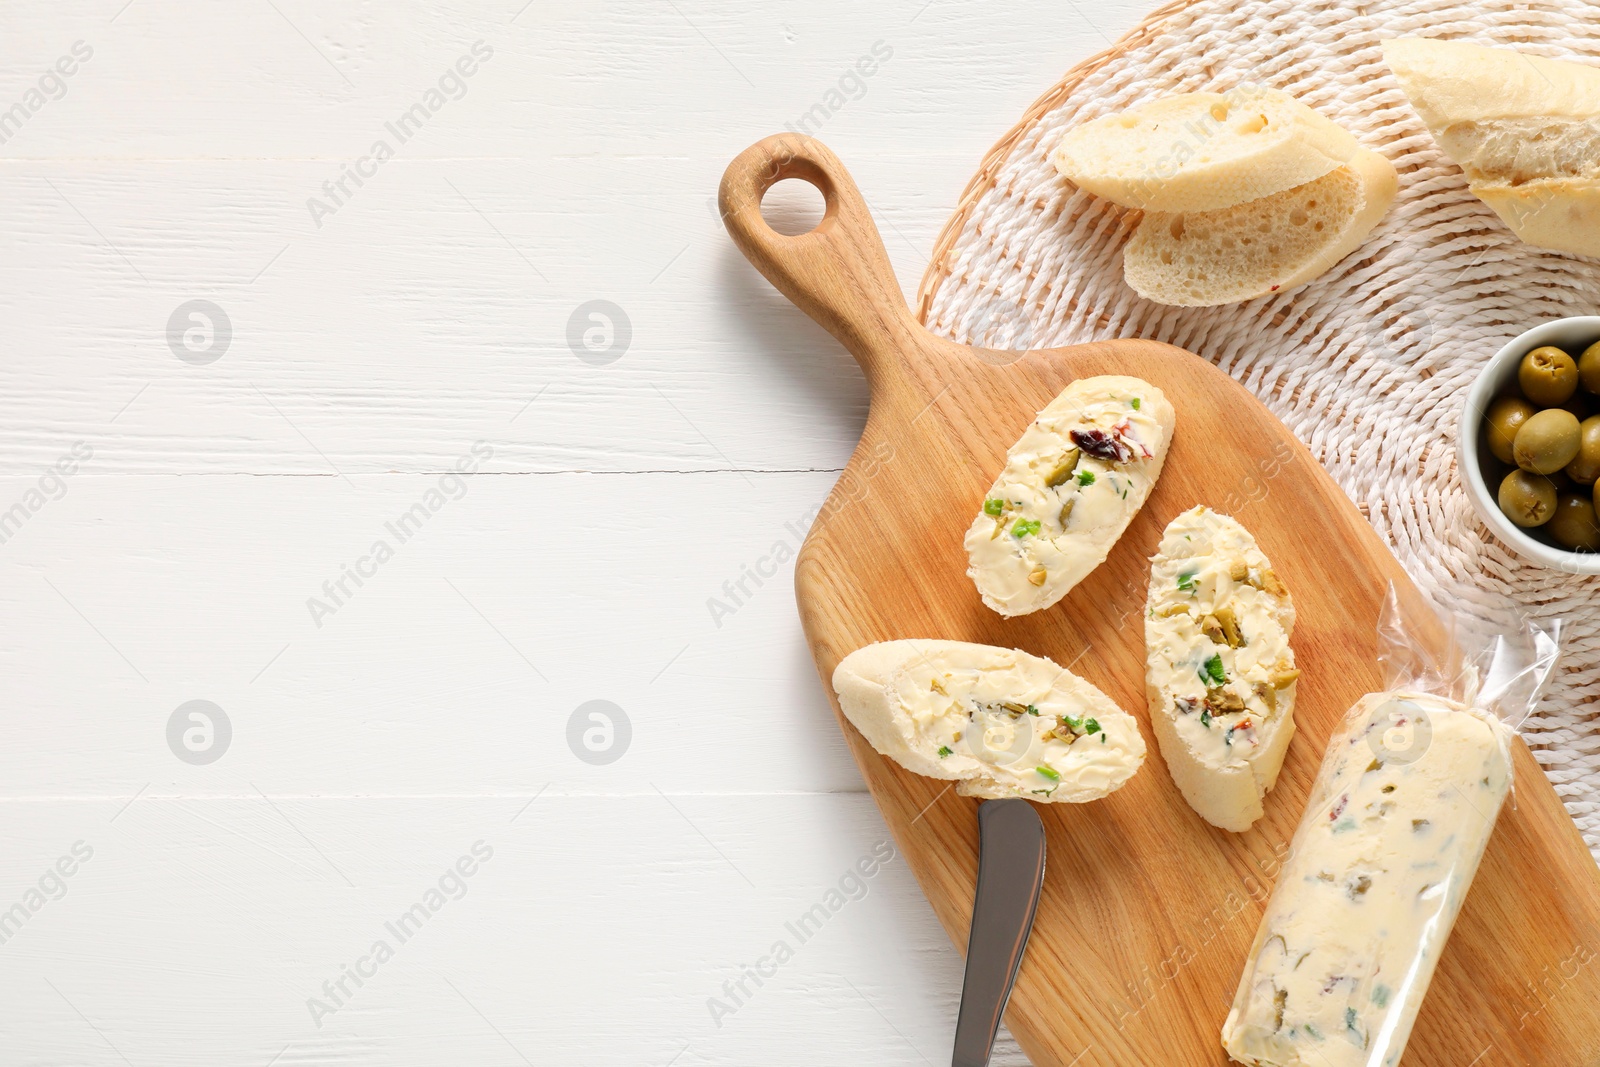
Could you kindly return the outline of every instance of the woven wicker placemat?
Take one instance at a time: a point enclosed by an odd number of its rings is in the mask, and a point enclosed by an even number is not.
[[[1406,35],[1460,39],[1600,65],[1600,10],[1585,0],[1346,2],[1342,0],[1196,0],[1164,6],[1115,46],[1072,70],[990,151],[942,234],[920,288],[919,315],[930,328],[961,342],[1005,349],[1046,347],[1114,337],[1144,337],[1169,342],[1205,356],[1251,389],[1310,449],[1362,510],[1421,587],[1472,629],[1515,628],[1522,616],[1565,619],[1565,656],[1559,678],[1522,731],[1596,854],[1600,856],[1600,717],[1593,702],[1600,684],[1600,581],[1538,568],[1496,541],[1473,513],[1458,479],[1452,431],[1466,390],[1485,361],[1513,336],[1541,320],[1600,311],[1600,264],[1524,246],[1467,188],[1463,173],[1441,153],[1382,61],[1380,41]],[[1138,217],[1069,186],[1046,157],[1069,126],[1169,93],[1229,89],[1247,81],[1284,89],[1335,120],[1396,165],[1402,182],[1396,204],[1359,251],[1307,287],[1280,296],[1212,309],[1173,309],[1142,300],[1123,282],[1121,248]]]

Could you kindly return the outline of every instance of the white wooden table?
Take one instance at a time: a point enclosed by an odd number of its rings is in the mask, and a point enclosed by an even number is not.
[[[685,0],[601,3],[252,0],[16,0],[0,10],[0,675],[5,683],[0,876],[0,1064],[252,1067],[311,1065],[909,1065],[947,1062],[961,965],[900,860],[851,873],[887,836],[839,737],[799,632],[787,561],[862,429],[867,392],[850,358],[750,270],[723,233],[711,200],[724,163],[754,139],[805,121],[846,160],[872,205],[907,293],[979,156],[1062,71],[1134,25],[1143,3],[920,1],[731,5]],[[831,917],[802,941],[788,924],[820,902]]]

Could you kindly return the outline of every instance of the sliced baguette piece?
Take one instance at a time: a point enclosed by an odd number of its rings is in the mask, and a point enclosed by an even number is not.
[[[1162,211],[1196,211],[1220,209],[1294,188],[1320,177],[1349,161],[1360,148],[1351,133],[1284,92],[1247,83],[1223,94],[1204,92],[1165,97],[1135,108],[1088,122],[1067,132],[1050,157],[1059,172],[1083,190],[1126,207]]]
[[[1600,257],[1600,68],[1532,56],[1510,49],[1485,47],[1464,42],[1401,37],[1383,42],[1385,57],[1401,87],[1442,150],[1465,171],[1471,191],[1491,207],[1519,237],[1533,246]]]
[[[1385,156],[1360,149],[1348,164],[1294,189],[1222,210],[1184,213],[1147,212],[1124,251],[1125,281],[1144,298],[1167,305],[1200,307],[1234,303],[1288,290],[1313,280],[1357,248],[1389,208],[1399,187],[1396,172]]]
[[[1560,179],[1521,184],[1478,182],[1469,183],[1469,189],[1492,209],[1520,239],[1532,246],[1583,256],[1600,257],[1600,179]]]
[[[1161,472],[1176,422],[1175,410],[1159,388],[1132,376],[1102,375],[1076,379],[1045,407],[1006,454],[1005,464],[982,501],[963,541],[969,556],[968,574],[988,607],[1008,618],[1052,607],[1102,562],[1145,502]]]
[[[1147,686],[1151,721],[1164,762],[1189,805],[1211,825],[1241,833],[1263,817],[1265,795],[1274,787],[1292,735],[1297,673],[1289,640],[1296,616],[1289,595],[1251,533],[1233,518],[1200,506],[1178,516],[1168,526],[1152,562],[1146,614]]]
[[[843,712],[875,750],[919,775],[957,782],[957,793],[984,798],[1022,797],[1036,802],[1079,803],[1098,799],[1121,787],[1141,767],[1147,750],[1136,720],[1096,687],[1050,660],[1018,650],[947,640],[896,640],[864,646],[842,659],[831,678]]]
[[[1398,37],[1382,42],[1384,57],[1419,116],[1435,135],[1471,137],[1481,124],[1533,118],[1593,122],[1600,114],[1600,69],[1583,64],[1546,59],[1507,48],[1491,48],[1467,42]],[[1441,142],[1441,146],[1465,167],[1472,160],[1456,155],[1462,144]],[[1542,151],[1558,146],[1537,146]]]

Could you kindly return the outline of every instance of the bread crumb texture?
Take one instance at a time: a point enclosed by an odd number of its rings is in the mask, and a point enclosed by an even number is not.
[[[1128,283],[1145,298],[1177,306],[1209,306],[1238,301],[1273,292],[1325,253],[1364,204],[1362,181],[1350,167],[1341,167],[1322,177],[1279,194],[1212,212],[1148,213],[1125,249],[1125,272]]]

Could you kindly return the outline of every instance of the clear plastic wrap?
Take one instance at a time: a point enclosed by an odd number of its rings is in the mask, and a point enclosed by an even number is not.
[[[1330,739],[1315,785],[1253,944],[1221,1040],[1233,1059],[1253,1067],[1393,1067],[1399,1062],[1434,971],[1512,783],[1510,741],[1541,695],[1559,658],[1560,623],[1494,635],[1465,650],[1451,626],[1414,607],[1407,612],[1392,589],[1378,626],[1379,659],[1387,689],[1360,699]]]

